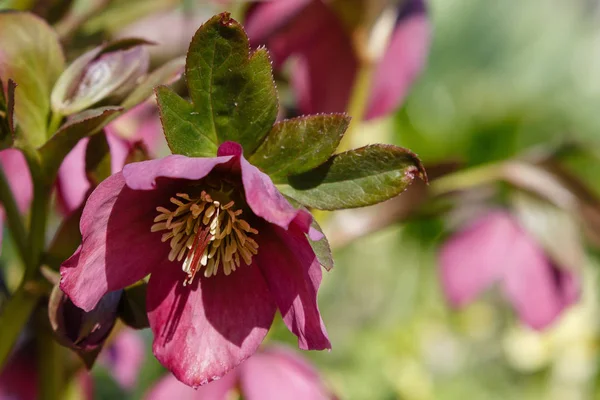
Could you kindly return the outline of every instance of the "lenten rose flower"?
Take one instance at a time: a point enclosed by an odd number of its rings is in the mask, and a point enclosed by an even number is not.
[[[291,85],[297,98],[300,111],[304,114],[312,114],[320,112],[341,112],[347,109],[352,89],[358,73],[359,57],[352,43],[352,35],[328,2],[323,0],[276,0],[265,2],[254,2],[249,11],[244,25],[253,46],[266,45],[273,59],[275,68],[279,70],[288,58],[295,58],[291,66]],[[427,17],[425,0],[407,0],[399,3],[393,32],[376,63],[365,118],[371,119],[389,115],[401,104],[412,84],[424,67],[430,40],[430,24]],[[385,43],[385,39],[378,39],[376,44]]]
[[[289,329],[298,337],[299,347],[303,349],[325,349],[331,346],[317,306],[317,291],[321,281],[321,267],[308,241],[307,234],[314,240],[323,237],[309,227],[313,217],[305,210],[297,210],[279,193],[268,176],[249,163],[243,156],[241,145],[225,141],[214,158],[190,158],[180,155],[130,164],[101,183],[88,198],[81,220],[82,245],[61,267],[61,288],[77,306],[87,311],[92,310],[105,293],[129,286],[150,274],[147,292],[147,313],[154,336],[153,353],[184,384],[196,387],[221,377],[254,353],[264,338],[278,308]]]
[[[464,230],[456,234],[443,245],[439,256],[442,286],[451,305],[458,307],[471,303],[481,292],[495,283],[499,284],[504,295],[514,308],[522,322],[534,329],[542,329],[553,323],[566,308],[578,300],[579,294],[579,281],[573,272],[558,268],[545,253],[540,245],[523,229],[512,215],[505,211],[493,211],[474,222]]]
[[[194,390],[180,383],[170,375],[163,377],[146,397],[146,400],[169,400],[175,398],[179,400],[223,400],[228,399],[231,393],[241,392],[244,399],[251,400],[276,400],[280,399],[295,400],[326,400],[335,398],[323,383],[318,373],[311,364],[288,349],[280,346],[272,346],[257,353],[223,378],[198,389]]]

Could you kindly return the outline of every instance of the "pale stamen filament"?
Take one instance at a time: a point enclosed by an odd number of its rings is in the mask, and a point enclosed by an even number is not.
[[[228,275],[241,265],[242,260],[247,265],[251,264],[253,255],[257,255],[258,245],[249,235],[259,233],[240,217],[242,210],[233,208],[235,204],[233,200],[224,205],[203,191],[198,198],[192,198],[186,193],[179,193],[169,201],[178,207],[174,211],[164,207],[156,207],[158,213],[151,228],[152,232],[167,230],[161,237],[162,242],[170,241],[171,250],[168,256],[170,261],[183,261],[182,270],[187,273],[187,278],[183,281],[184,286],[192,283],[195,275],[200,268],[204,266],[204,277],[210,277],[216,275],[221,264],[224,274]]]

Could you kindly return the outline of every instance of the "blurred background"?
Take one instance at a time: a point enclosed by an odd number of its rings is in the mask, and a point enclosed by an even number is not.
[[[303,352],[322,374],[325,382],[340,399],[600,399],[599,306],[600,168],[600,3],[594,0],[502,0],[427,0],[425,16],[429,41],[414,31],[403,40],[419,43],[424,62],[396,59],[398,74],[389,71],[386,80],[400,79],[405,63],[417,63],[406,90],[392,110],[365,121],[356,116],[347,148],[381,142],[407,147],[420,156],[428,172],[431,185],[416,183],[397,199],[370,208],[317,214],[333,247],[335,268],[325,275],[318,302],[333,345],[332,352]],[[521,319],[496,282],[457,308],[445,293],[440,254],[450,239],[487,210],[499,208],[509,211],[547,255],[554,267],[574,273],[580,289],[579,301],[569,302],[543,329],[535,329]],[[261,3],[139,0],[135,1],[74,1],[84,17],[77,21],[55,20],[57,29],[72,32],[73,49],[87,41],[129,36],[144,37],[159,44],[151,49],[151,66],[185,54],[190,38],[201,23],[217,12],[229,10],[243,22]],[[148,329],[135,333],[144,340],[144,358],[134,383],[124,388],[115,377],[108,362],[97,363],[91,371],[95,399],[141,398],[166,371],[151,355],[151,334]],[[273,58],[284,117],[304,112],[293,82],[301,57]],[[2,268],[9,291],[19,284],[20,268],[12,264],[13,245],[7,236],[2,249]],[[295,347],[295,339],[278,320],[268,338]],[[338,12],[358,7],[359,0],[329,2]],[[472,250],[485,263],[485,257],[499,257],[484,246]],[[326,61],[318,68],[332,68],[332,75],[343,74]],[[256,39],[270,48],[282,41]],[[157,144],[155,155],[166,154],[166,149]],[[249,38],[256,44],[248,21]],[[306,46],[316,46],[314,36]]]

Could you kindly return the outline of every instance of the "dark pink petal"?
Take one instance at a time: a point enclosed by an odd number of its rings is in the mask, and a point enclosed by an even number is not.
[[[236,371],[232,371],[220,379],[205,385],[197,389],[194,389],[180,382],[171,374],[165,376],[159,381],[145,398],[145,400],[224,400],[228,399],[229,392],[235,389],[237,378]]]
[[[240,377],[242,392],[246,400],[278,400],[284,398],[288,400],[307,400],[332,399],[332,396],[323,385],[318,373],[312,366],[298,355],[287,349],[280,347],[275,347],[256,354],[245,362],[240,368]]]
[[[512,303],[522,322],[534,329],[544,329],[554,322],[561,314],[565,308],[577,300],[579,292],[574,274],[566,271],[557,269],[548,258],[541,247],[524,231],[520,227],[516,226],[520,234],[514,240],[509,252],[507,252],[504,260],[506,271],[503,283],[503,289],[506,296]]]
[[[481,292],[503,276],[506,267],[505,258],[510,251],[516,234],[515,227],[509,214],[498,210],[479,219],[462,231],[456,234],[443,245],[439,256],[442,286],[446,296],[452,305],[457,307],[465,305],[473,301]]]
[[[164,184],[152,191],[138,191],[127,188],[122,173],[117,173],[102,182],[92,193],[88,199],[81,218],[80,227],[83,239],[81,248],[61,266],[61,288],[71,299],[75,305],[87,311],[91,310],[105,293],[123,288],[134,283],[148,274],[156,267],[165,264],[170,249],[169,244],[161,242],[160,232],[150,233],[157,206],[168,204],[169,198],[179,188]]]
[[[269,42],[269,50],[273,49],[277,53],[285,54],[285,50],[289,45],[298,58],[293,66],[291,74],[291,83],[294,89],[300,111],[305,114],[311,114],[325,112],[341,112],[346,111],[353,86],[358,64],[350,39],[340,21],[331,9],[321,1],[313,1],[303,12],[299,14],[290,27]]]
[[[19,149],[6,149],[1,151],[0,152],[0,163],[7,178],[14,197],[18,207],[23,213],[29,206],[33,196],[33,189],[31,177],[25,158]]]
[[[287,201],[274,185],[269,176],[251,164],[242,156],[240,160],[243,184],[248,204],[254,213],[267,221],[287,230],[291,222],[298,218],[298,222],[303,228],[305,233],[308,232],[312,216],[305,210],[297,210]]]
[[[123,173],[127,186],[132,189],[139,190],[149,190],[154,189],[157,185],[157,178],[168,178],[194,180],[198,180],[203,178],[211,172],[215,166],[227,163],[232,158],[231,156],[210,158],[192,158],[180,155],[171,155],[161,159],[145,161],[129,164],[124,167]]]
[[[108,348],[102,353],[103,357],[101,361],[108,367],[116,381],[125,389],[134,389],[145,358],[144,341],[136,331],[132,329],[127,328],[122,330]]]
[[[392,112],[399,107],[412,83],[422,70],[425,63],[428,52],[431,34],[431,28],[426,13],[424,0],[410,0],[402,4],[403,9],[400,14],[394,31],[387,49],[375,72],[373,85],[366,117],[368,119],[384,116]]]
[[[299,347],[305,350],[312,349],[317,350],[330,349],[331,345],[317,305],[317,292],[321,282],[322,274],[321,267],[306,237],[305,233],[297,229],[292,225],[288,231],[274,225],[258,227],[259,232],[257,241],[259,245],[258,253],[255,258],[263,273],[265,279],[287,326],[298,338]]]
[[[215,276],[206,279],[200,272],[191,286],[182,286],[186,276],[179,266],[174,265],[157,269],[151,276],[148,289],[147,304],[150,326],[154,334],[153,351],[158,360],[165,366],[182,382],[195,388],[222,377],[254,353],[264,338],[274,318],[276,307],[258,268],[254,265],[241,267],[227,276],[221,271]]]

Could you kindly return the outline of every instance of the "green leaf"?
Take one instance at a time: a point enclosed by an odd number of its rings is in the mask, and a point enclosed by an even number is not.
[[[123,290],[124,291],[119,305],[118,314],[122,321],[129,326],[135,329],[143,329],[149,327],[149,323],[146,308],[146,303],[147,283],[143,282],[139,282]]]
[[[249,158],[250,162],[268,174],[275,183],[285,182],[287,176],[306,172],[322,164],[332,155],[339,144],[350,122],[350,117],[344,114],[331,114],[327,115],[318,115],[301,117],[282,121],[275,124],[265,139],[253,155]]]
[[[317,168],[305,173],[288,177],[286,184],[276,185],[282,193],[293,198],[305,206],[325,210],[331,210],[360,207],[375,204],[391,198],[399,194],[407,188],[414,179],[418,177],[426,181],[426,173],[418,157],[409,150],[391,145],[371,145],[332,156],[328,161]]]
[[[5,83],[9,78],[17,82],[18,88],[15,93],[15,119],[23,137],[34,146],[41,146],[47,139],[47,125],[50,108],[50,93],[55,82],[64,68],[64,56],[57,35],[48,24],[35,15],[22,12],[7,11],[0,13],[0,41],[2,49],[2,56],[0,60],[0,76]]]
[[[183,100],[177,100],[174,93],[163,90],[157,90],[158,101],[161,109],[166,105],[170,106],[169,110],[161,110],[165,134],[173,152],[186,155],[214,153],[213,148],[203,148],[207,138],[216,145],[229,140],[241,144],[247,156],[251,155],[271,128],[277,116],[278,100],[268,55],[265,49],[260,49],[251,54],[248,39],[241,25],[230,17],[228,13],[223,13],[212,18],[198,29],[193,38],[188,51],[186,66],[186,77],[190,95],[193,105],[185,106]],[[196,141],[192,134],[199,135],[203,138]],[[193,130],[189,128],[190,124],[195,126]]]
[[[101,132],[92,136],[89,141],[86,147],[85,162],[86,176],[92,187],[96,186],[111,175],[111,158],[109,145],[105,133]]]
[[[218,145],[216,136],[212,135],[212,132],[202,130],[201,127],[204,122],[203,118],[199,112],[194,111],[194,107],[166,86],[160,86],[156,88],[157,100],[164,132],[168,144],[173,154],[181,154],[190,157],[212,157],[216,155]]]
[[[309,238],[309,242],[321,266],[322,266],[328,271],[334,268],[334,262],[329,242],[315,218],[310,226],[323,234],[323,238],[317,241],[314,241]]]
[[[123,109],[120,107],[102,107],[97,109],[87,110],[73,116],[71,120],[62,126],[51,139],[40,148],[40,154],[45,166],[48,170],[53,172],[57,171],[64,158],[80,139],[92,135],[104,126]]]

